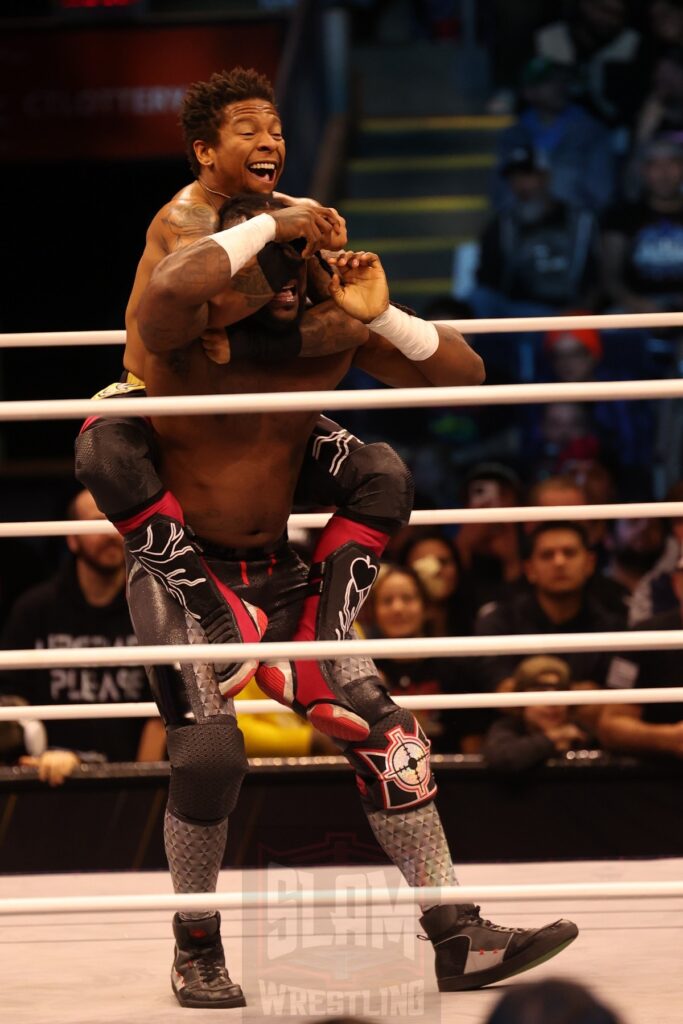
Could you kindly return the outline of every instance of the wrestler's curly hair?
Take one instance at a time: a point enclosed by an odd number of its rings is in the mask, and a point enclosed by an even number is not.
[[[236,101],[257,98],[275,104],[274,89],[269,80],[254,69],[236,67],[229,71],[223,71],[212,74],[208,81],[193,83],[188,89],[182,102],[179,120],[183,133],[187,154],[193,174],[199,176],[200,166],[194,152],[193,143],[198,140],[211,144],[217,142],[225,106]]]

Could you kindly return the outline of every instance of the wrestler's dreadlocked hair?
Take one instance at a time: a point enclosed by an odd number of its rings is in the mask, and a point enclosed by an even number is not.
[[[201,169],[193,148],[193,143],[198,140],[213,144],[217,142],[225,106],[238,100],[262,99],[274,104],[275,100],[273,87],[268,79],[255,70],[236,67],[231,70],[212,74],[208,81],[194,83],[187,90],[180,111],[180,122],[183,132],[187,154],[193,174],[197,177]]]

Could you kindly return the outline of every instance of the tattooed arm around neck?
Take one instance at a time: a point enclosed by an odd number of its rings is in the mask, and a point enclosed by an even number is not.
[[[189,193],[189,188],[162,208],[154,218],[147,232],[145,249],[137,269],[135,280],[126,311],[126,348],[124,358],[125,368],[144,380],[147,347],[143,341],[138,324],[138,315],[141,301],[155,267],[167,256],[177,252],[219,229],[218,214],[209,203],[199,201]],[[221,298],[220,302],[211,304],[210,323],[225,325],[236,322],[251,314],[272,297],[272,292],[260,269],[245,268],[231,281],[231,286]]]
[[[149,352],[163,352],[191,344],[211,324],[209,302],[222,294],[241,268],[249,267],[253,258],[257,258],[269,283],[276,290],[297,275],[301,261],[327,243],[335,221],[329,210],[289,206],[261,214],[169,254],[154,269],[138,309],[138,324],[143,341]],[[303,238],[303,252],[283,244]],[[279,243],[270,248],[269,242]]]
[[[171,253],[154,268],[138,307],[138,327],[146,348],[152,352],[163,352],[187,346],[203,332],[209,324],[209,301],[220,293],[231,281],[230,261],[226,251],[208,238],[202,239]]]

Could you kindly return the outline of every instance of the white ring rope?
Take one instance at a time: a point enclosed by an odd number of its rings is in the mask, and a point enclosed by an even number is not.
[[[409,696],[391,695],[396,704],[413,711],[428,710],[453,710],[489,708],[513,708],[535,706],[573,706],[582,705],[683,703],[683,687],[670,688],[587,690],[529,691],[459,694],[433,694]],[[103,704],[41,705],[0,707],[0,721],[43,720],[67,720],[145,718],[158,716],[158,709],[154,702]],[[245,699],[234,702],[238,714],[259,714],[290,713],[290,709],[272,699]]]
[[[198,910],[211,909],[245,911],[278,909],[279,914],[286,910],[320,907],[348,908],[355,911],[361,905],[394,909],[400,906],[511,901],[523,901],[662,898],[683,897],[683,881],[633,881],[626,882],[563,883],[508,885],[483,885],[353,890],[343,887],[336,890],[286,890],[274,887],[272,891],[215,893],[80,896],[76,897],[38,897],[8,898],[0,900],[0,915],[135,911]]]
[[[541,404],[566,401],[585,402],[683,398],[683,378],[668,378],[660,380],[473,386],[427,387],[363,390],[314,391],[243,394],[215,394],[183,396],[110,398],[105,400],[83,399],[33,400],[0,402],[0,422],[45,419],[85,419],[89,417],[249,414],[329,411],[343,409],[417,408],[443,406],[467,406]]]
[[[289,660],[328,660],[364,656],[405,660],[434,657],[466,657],[470,656],[551,654],[575,652],[621,652],[639,650],[680,650],[683,646],[683,629],[671,630],[613,631],[605,632],[421,638],[247,643],[243,644],[200,644],[78,648],[20,649],[0,651],[0,669],[33,669],[127,665],[142,665]]]
[[[80,331],[38,332],[5,333],[0,335],[0,348],[80,347],[89,346],[120,345],[125,344],[126,336],[125,330],[118,329],[114,330]]]
[[[476,523],[508,523],[650,518],[683,518],[683,502],[631,502],[625,503],[586,505],[572,505],[424,510],[412,512],[410,526],[452,525]],[[118,535],[116,530],[107,520],[55,520],[48,521],[0,523],[0,538],[90,535]],[[288,523],[290,528],[313,529],[325,527],[332,513],[291,514]]]
[[[450,326],[465,334],[528,332],[543,332],[548,330],[601,329],[629,329],[670,327],[683,326],[683,313],[669,312],[626,314],[607,314],[572,316],[502,318],[438,321]],[[0,334],[0,348],[65,347],[78,346],[121,345],[125,343],[127,333],[123,330],[96,330],[90,331],[31,332]]]

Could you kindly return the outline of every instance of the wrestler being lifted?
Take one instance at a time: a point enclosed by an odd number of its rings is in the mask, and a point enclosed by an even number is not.
[[[306,359],[291,356],[263,367],[251,355],[269,337],[296,331],[306,292],[307,261],[286,243],[303,237],[303,256],[317,244],[320,228],[295,207],[281,209],[266,199],[245,204],[238,200],[225,203],[222,223],[232,225],[165,258],[154,270],[139,307],[138,323],[148,354],[144,370],[151,395],[173,395],[334,389],[353,362],[385,379],[394,351],[417,364],[443,359],[468,380],[481,378],[480,361],[453,327],[429,324],[390,305],[385,275],[376,255],[347,253],[331,259],[335,270],[329,288],[333,301],[356,319],[359,339],[355,347]],[[268,615],[268,640],[291,639],[306,599],[309,574],[286,541],[285,528],[316,413],[289,413],[162,417],[152,421],[158,438],[158,474],[186,512],[208,573],[244,605]],[[413,714],[392,702],[369,659],[346,659],[328,664],[324,698],[365,724],[365,736],[347,737],[339,743],[355,772],[368,820],[382,848],[413,887],[454,884],[452,860],[434,801],[436,787],[430,766],[429,744]],[[224,699],[212,673],[199,664],[155,671],[151,682],[167,726],[171,779],[165,825],[166,846],[175,889],[180,892],[212,891],[217,883],[228,825],[247,765],[232,701]],[[576,937],[577,928],[565,920],[536,929],[505,928],[482,919],[474,904],[423,907],[422,925],[435,946],[438,984],[443,991],[477,988],[526,970],[558,953]],[[219,932],[219,915],[175,916],[176,951],[172,976],[174,991],[182,1006],[242,1006],[243,993],[227,974]],[[227,364],[217,365],[208,357],[200,339],[211,317],[210,297],[220,295],[240,269],[274,243],[290,275],[272,302],[237,328],[238,343]],[[132,564],[129,591],[132,618],[141,643],[186,642],[192,626],[159,577]],[[276,666],[261,667],[257,679],[302,716],[308,711],[293,679]]]
[[[285,145],[270,83],[255,71],[238,68],[190,87],[180,115],[189,157],[196,179],[160,210],[151,223],[126,314],[125,380],[100,393],[100,397],[143,394],[147,355],[138,330],[138,306],[154,268],[167,255],[218,229],[218,210],[228,196],[241,192],[270,195],[284,168]],[[314,426],[302,462],[297,502],[309,506],[337,506],[337,512],[319,538],[311,570],[309,595],[296,631],[295,639],[335,639],[350,628],[369,589],[388,538],[408,520],[412,505],[412,481],[404,463],[387,444],[365,444],[335,423],[322,417]],[[194,620],[208,642],[256,641],[263,635],[264,617],[238,601],[211,576],[195,549],[185,527],[185,510],[175,491],[161,482],[155,468],[154,440],[144,419],[92,417],[85,425],[76,445],[76,475],[91,492],[100,508],[122,533],[127,550],[150,572],[154,573]],[[271,243],[231,278],[229,289],[212,301],[201,344],[208,357],[220,364],[230,358],[224,327],[248,316],[280,292],[280,309],[286,310],[289,267]],[[268,364],[287,356],[335,351],[358,344],[360,324],[328,300],[305,313],[297,330],[268,339],[252,340],[252,356],[261,366],[259,387],[268,390]],[[295,676],[299,695],[318,730],[340,739],[367,736],[367,725],[348,711],[313,697],[327,688],[317,663],[302,662],[284,668],[288,680]],[[471,352],[468,368],[441,360],[418,367],[393,349],[382,378],[395,385],[468,383],[480,379],[480,360]],[[334,211],[321,208],[316,202],[279,198],[286,203],[308,204],[296,214],[312,248],[338,248],[346,242],[344,223]],[[224,696],[235,696],[253,674],[257,663],[215,665]],[[307,291],[318,299],[328,299],[326,274],[316,262]],[[260,543],[257,531],[242,538],[250,547]],[[233,353],[239,342],[238,332],[231,333]]]

